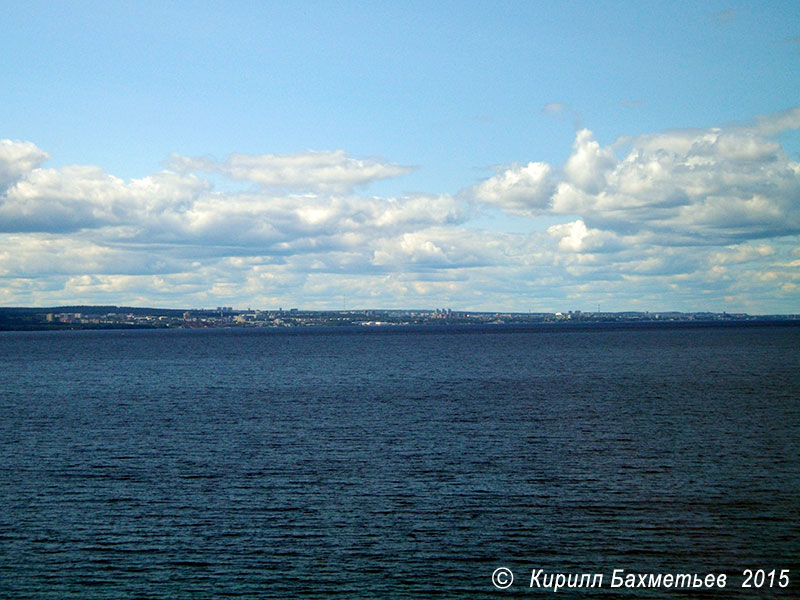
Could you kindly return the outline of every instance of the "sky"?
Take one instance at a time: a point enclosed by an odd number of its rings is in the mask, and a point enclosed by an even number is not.
[[[0,306],[51,306],[81,304],[197,308],[213,307],[334,309],[433,308],[479,311],[705,311],[760,314],[800,314],[800,2],[760,2],[210,2],[8,2],[0,15],[0,73],[5,83],[0,106]]]

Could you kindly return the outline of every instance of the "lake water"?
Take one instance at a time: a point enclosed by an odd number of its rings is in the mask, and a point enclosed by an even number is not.
[[[711,327],[516,327],[25,332],[0,333],[0,598],[540,598],[553,592],[529,587],[531,573],[604,573],[602,589],[558,591],[564,597],[697,598],[697,590],[609,588],[613,569],[642,573],[726,573],[729,584],[716,598],[800,598],[800,326]],[[788,588],[741,589],[743,569],[790,569]],[[495,589],[491,575],[498,566],[512,570],[516,581],[506,590]]]

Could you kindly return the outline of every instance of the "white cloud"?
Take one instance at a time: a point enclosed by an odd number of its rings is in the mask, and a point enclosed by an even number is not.
[[[593,252],[614,250],[622,247],[618,236],[613,233],[596,229],[589,229],[581,219],[570,223],[548,227],[547,233],[559,240],[558,245],[559,249],[566,252]]]
[[[407,271],[411,266],[423,269],[440,269],[469,268],[491,266],[503,266],[520,259],[530,249],[526,248],[528,241],[525,237],[486,231],[472,231],[459,228],[441,227],[431,227],[379,239],[372,255],[371,264],[388,271]]]
[[[612,149],[608,148],[601,148],[598,142],[594,140],[591,131],[584,129],[577,134],[573,147],[573,152],[564,167],[567,182],[581,190],[590,193],[597,193],[607,185],[606,176],[616,164],[617,160]]]
[[[800,128],[800,106],[780,112],[766,115],[757,116],[751,124],[742,125],[740,128],[755,135],[770,137],[774,136],[783,132]]]
[[[537,162],[537,172],[549,174],[548,187],[538,187],[535,202],[523,203],[513,185],[500,185],[520,179],[518,167],[512,167],[472,188],[472,199],[499,207],[512,214],[533,216],[546,213],[580,216],[587,226],[627,234],[647,232],[665,244],[671,236],[675,244],[685,244],[692,239],[699,243],[720,243],[800,233],[800,208],[795,200],[800,196],[800,164],[789,159],[777,141],[764,137],[763,132],[778,133],[781,127],[800,127],[800,111],[794,110],[774,116],[756,119],[755,125],[670,132],[620,140],[614,147],[627,149],[622,159],[617,159],[613,147],[601,147],[587,129],[577,133],[572,153],[559,176],[557,169]]]
[[[313,151],[282,155],[269,154],[261,155],[231,154],[223,163],[207,157],[197,158],[172,155],[169,167],[182,172],[195,171],[221,174],[234,180],[251,182],[262,186],[298,190],[311,190],[343,193],[381,179],[397,177],[411,172],[412,168],[375,159],[355,159],[341,151]]]
[[[757,246],[745,244],[729,246],[710,255],[710,262],[715,265],[738,264],[746,263],[757,260],[766,258],[775,255],[775,249],[768,244],[761,244]]]
[[[531,162],[526,167],[513,166],[504,170],[493,177],[475,186],[472,190],[472,194],[475,200],[498,207],[514,214],[527,214],[545,209],[548,205],[553,191],[553,185],[550,179],[551,167],[545,163],[537,162]]]
[[[800,124],[800,110],[791,110],[740,125],[652,134],[601,146],[587,129],[577,133],[570,157],[562,167],[537,161],[510,166],[459,194],[420,194],[386,197],[354,192],[361,185],[408,172],[407,168],[383,161],[353,158],[341,151],[259,156],[233,155],[221,163],[212,159],[173,157],[171,169],[127,182],[95,166],[41,168],[48,155],[31,143],[0,143],[0,304],[34,305],[80,303],[185,306],[224,305],[339,307],[345,295],[349,306],[451,306],[464,309],[591,310],[599,303],[608,309],[745,310],[767,312],[800,312],[800,204],[800,168],[772,136]],[[517,231],[531,218],[531,234],[509,233],[477,228],[471,219],[482,205],[497,208],[515,217]],[[224,179],[254,183],[246,191],[228,192]]]
[[[0,190],[15,182],[24,175],[40,165],[50,156],[38,148],[31,142],[16,142],[5,139],[0,141]]]
[[[138,223],[151,217],[158,217],[166,211],[183,211],[203,192],[209,189],[209,183],[193,176],[178,176],[173,173],[164,172],[128,183],[104,172],[101,168],[92,166],[69,166],[58,170],[34,168],[18,174],[18,179],[2,196],[0,207],[0,232],[72,232],[82,229],[93,229],[110,226]]]

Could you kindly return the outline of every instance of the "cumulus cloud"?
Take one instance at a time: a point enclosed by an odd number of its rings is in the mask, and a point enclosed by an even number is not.
[[[346,273],[368,276],[369,271],[395,271],[389,260],[382,264],[374,258],[396,241],[401,252],[396,257],[410,265],[442,264],[432,260],[438,244],[451,254],[454,249],[436,238],[417,243],[421,231],[439,227],[443,232],[462,223],[469,217],[469,206],[452,196],[423,194],[388,197],[355,194],[351,188],[382,177],[405,173],[407,169],[371,160],[357,160],[338,152],[266,157],[232,157],[221,166],[198,164],[187,159],[185,165],[128,182],[93,166],[72,166],[55,169],[40,168],[47,155],[31,144],[6,143],[3,166],[7,185],[0,193],[0,276],[7,281],[0,302],[34,304],[53,293],[63,302],[83,302],[136,301],[169,305],[203,304],[203,300],[248,296],[278,302],[287,289],[304,289],[312,272],[338,277]],[[203,174],[213,171],[231,178],[247,178],[260,186],[245,192],[219,192]],[[285,295],[281,303],[298,303]]]
[[[394,232],[408,227],[455,223],[463,220],[467,214],[464,205],[448,195],[416,195],[388,198],[334,192],[340,185],[362,183],[400,171],[368,161],[357,161],[338,153],[329,153],[321,160],[308,160],[297,155],[270,158],[270,163],[292,167],[273,174],[272,182],[290,182],[290,171],[296,170],[292,185],[306,186],[305,192],[273,190],[232,193],[217,193],[209,180],[188,171],[164,171],[151,176],[127,182],[93,166],[71,166],[56,170],[37,168],[37,158],[43,158],[31,145],[20,145],[6,162],[6,171],[15,173],[16,182],[0,196],[0,233],[34,232],[66,234],[96,229],[98,238],[129,243],[195,244],[252,247],[257,251],[287,249],[290,244],[315,246],[327,238],[342,237],[349,233],[368,234],[378,231]],[[267,181],[265,173],[250,175],[255,180]],[[303,175],[301,167],[305,162],[308,169]],[[241,164],[241,157],[229,163]],[[342,166],[341,173],[333,164]]]
[[[394,198],[319,195],[315,194],[294,195],[236,194],[224,195],[210,194],[199,197],[190,208],[182,211],[166,210],[154,217],[141,221],[138,228],[132,228],[127,241],[201,244],[207,246],[219,246],[222,252],[228,252],[232,246],[258,253],[276,253],[281,254],[339,249],[362,244],[378,235],[388,235],[422,226],[459,223],[465,218],[466,210],[450,196],[409,196]]]
[[[173,156],[168,170],[127,182],[95,166],[44,168],[48,155],[30,142],[0,141],[0,303],[36,305],[79,303],[191,306],[226,305],[340,307],[340,296],[347,295],[349,305],[396,307],[449,305],[466,309],[591,310],[598,302],[609,309],[772,311],[800,303],[800,164],[790,159],[775,136],[800,125],[800,108],[723,127],[671,131],[621,139],[605,147],[586,128],[577,131],[570,156],[562,166],[538,161],[498,169],[494,175],[456,194],[369,195],[361,187],[383,178],[403,176],[410,169],[383,160],[355,158],[341,151],[272,155],[232,155],[224,160]],[[484,228],[471,219],[482,206],[496,208],[516,218],[515,230],[531,219],[531,233],[508,233]],[[221,180],[251,183],[247,186],[214,186]]]
[[[38,167],[50,156],[38,148],[31,142],[16,142],[9,140],[0,140],[0,190],[15,182],[27,173]]]
[[[621,241],[617,235],[611,232],[587,228],[583,220],[577,220],[569,223],[551,226],[547,229],[547,233],[558,240],[558,248],[566,252],[598,252],[615,250],[622,247]]]
[[[679,303],[680,297],[714,299],[721,303],[738,303],[742,310],[771,303],[769,294],[784,302],[797,282],[789,249],[796,247],[800,226],[800,164],[790,158],[775,137],[785,131],[800,128],[800,107],[782,112],[756,117],[753,121],[705,129],[667,131],[618,140],[610,146],[601,146],[588,129],[577,131],[571,155],[563,166],[535,163],[537,173],[547,173],[546,185],[521,185],[521,167],[511,166],[469,189],[468,196],[479,204],[500,208],[511,215],[531,218],[569,216],[571,220],[548,227],[547,234],[554,244],[551,263],[563,268],[562,289],[570,289],[572,297],[584,297],[590,288],[600,301],[606,290],[614,290],[614,299],[624,292],[613,283],[622,280],[630,287],[626,295],[652,300],[655,296],[645,290],[647,284],[663,290]]]
[[[381,179],[397,177],[409,173],[412,168],[375,159],[356,159],[349,156],[343,151],[312,151],[300,153],[280,155],[270,154],[261,155],[233,154],[222,162],[206,157],[196,158],[172,155],[169,167],[181,172],[196,171],[221,174],[234,180],[250,182],[263,186],[290,189],[345,192]]]
[[[757,246],[746,244],[729,246],[710,255],[709,260],[715,265],[741,264],[770,257],[775,254],[775,250],[770,244],[761,244]]]
[[[800,195],[800,164],[790,159],[777,141],[769,137],[787,129],[800,127],[800,109],[793,109],[775,115],[760,117],[750,124],[702,130],[674,131],[624,139],[609,147],[602,147],[586,128],[577,133],[571,154],[561,170],[543,163],[531,163],[540,177],[523,177],[519,167],[513,166],[472,188],[471,195],[476,201],[495,206],[517,215],[526,213],[530,216],[549,214],[579,215],[588,226],[626,234],[646,232],[663,243],[671,235],[675,244],[686,244],[690,238],[706,243],[720,243],[800,233],[800,212],[796,200]],[[620,149],[626,149],[621,158],[615,153]]]
[[[44,232],[67,233],[85,229],[95,229],[110,226],[137,223],[164,212],[185,210],[204,191],[210,188],[209,183],[190,175],[179,177],[172,173],[164,172],[128,183],[104,172],[101,168],[92,166],[69,166],[58,170],[36,168],[23,170],[24,159],[14,164],[19,172],[16,183],[9,187],[0,198],[0,232]]]
[[[551,168],[548,164],[540,162],[531,162],[526,167],[513,166],[502,171],[493,177],[484,181],[473,188],[472,192],[474,199],[480,202],[496,206],[514,214],[526,214],[547,208],[554,188],[551,179]]]
[[[372,254],[371,264],[384,270],[393,271],[407,271],[410,265],[422,269],[456,269],[499,266],[519,260],[530,252],[529,241],[524,237],[487,231],[478,231],[447,227],[430,227],[381,239]]]
[[[594,140],[591,131],[584,129],[578,132],[573,147],[573,152],[564,167],[564,171],[567,181],[582,191],[596,193],[605,187],[607,183],[606,175],[615,167],[617,160],[611,148],[601,148],[598,142]]]

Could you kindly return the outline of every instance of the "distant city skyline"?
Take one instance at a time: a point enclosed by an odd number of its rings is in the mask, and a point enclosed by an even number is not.
[[[237,310],[227,307],[212,309],[168,309],[107,306],[67,306],[35,309],[0,307],[0,331],[68,330],[75,329],[125,329],[134,328],[157,329],[240,328],[267,328],[415,326],[445,325],[449,326],[492,325],[549,326],[561,325],[606,326],[644,324],[674,326],[697,325],[767,325],[800,326],[800,315],[756,315],[702,312],[693,313],[632,311],[613,313],[591,313],[579,311],[540,313],[457,311],[448,308],[391,310],[356,309],[352,310],[310,311],[297,308],[270,310],[249,309]]]
[[[793,2],[622,3],[410,2],[385,4],[296,2],[288,6],[194,2],[112,4],[89,1],[67,5],[39,2],[9,4],[1,17],[5,60],[0,69],[7,84],[0,115],[0,306],[300,307],[306,309],[449,307],[456,311],[553,312],[576,310],[799,314],[800,297],[800,4]]]

